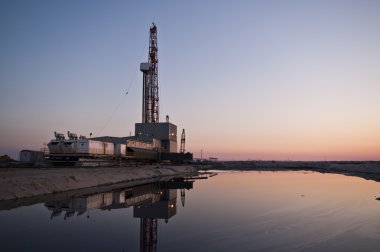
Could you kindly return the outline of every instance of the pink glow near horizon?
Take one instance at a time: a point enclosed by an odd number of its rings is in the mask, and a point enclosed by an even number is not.
[[[138,69],[140,62],[147,60],[147,41],[150,24],[154,20],[158,28],[159,86],[161,122],[167,114],[179,130],[186,129],[187,150],[199,158],[201,148],[205,157],[216,157],[220,159],[311,160],[380,160],[380,1],[237,1],[222,1],[216,9],[213,1],[179,1],[174,5],[170,2],[121,1],[117,2],[94,1],[89,9],[88,1],[0,1],[1,30],[0,59],[0,155],[9,154],[16,158],[21,149],[39,149],[53,137],[53,132],[73,132],[89,136],[90,131],[96,136],[128,136],[134,133],[134,123],[141,121],[142,76]]]

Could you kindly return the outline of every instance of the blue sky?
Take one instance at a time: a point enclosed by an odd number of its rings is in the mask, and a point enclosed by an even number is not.
[[[0,1],[0,8],[0,108],[0,155],[8,153],[15,156],[20,149],[37,149],[52,138],[54,131],[64,132],[68,130],[81,134],[124,136],[134,132],[134,122],[141,122],[141,75],[138,69],[139,63],[147,60],[149,26],[154,20],[158,27],[160,109],[161,121],[167,113],[180,130],[186,128],[188,150],[199,156],[201,148],[206,156],[215,156],[221,159],[298,159],[302,160],[339,159],[380,159],[380,1]]]

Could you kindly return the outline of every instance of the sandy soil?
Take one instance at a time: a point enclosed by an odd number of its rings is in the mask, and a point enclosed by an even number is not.
[[[192,166],[165,166],[161,168],[157,168],[157,166],[144,166],[142,167],[117,167],[103,168],[99,167],[85,168],[4,168],[0,169],[0,200],[5,200],[29,197],[46,194],[78,189],[131,181],[164,176],[172,176],[178,174],[192,173],[198,170]]]

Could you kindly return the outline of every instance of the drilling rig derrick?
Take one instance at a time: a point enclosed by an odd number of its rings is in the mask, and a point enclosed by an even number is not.
[[[148,63],[140,63],[140,69],[143,73],[143,90],[142,113],[142,123],[159,123],[159,106],[158,83],[158,59],[157,34],[157,27],[153,22],[150,28],[149,46],[149,50]]]

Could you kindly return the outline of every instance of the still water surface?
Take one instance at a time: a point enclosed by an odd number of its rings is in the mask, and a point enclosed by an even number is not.
[[[375,198],[380,196],[380,183],[360,178],[334,174],[323,174],[311,172],[221,172],[216,176],[205,179],[158,182],[125,188],[114,188],[110,191],[99,191],[95,193],[77,193],[73,195],[60,195],[16,208],[0,202],[0,247],[0,251],[171,251],[380,251],[380,202]]]

